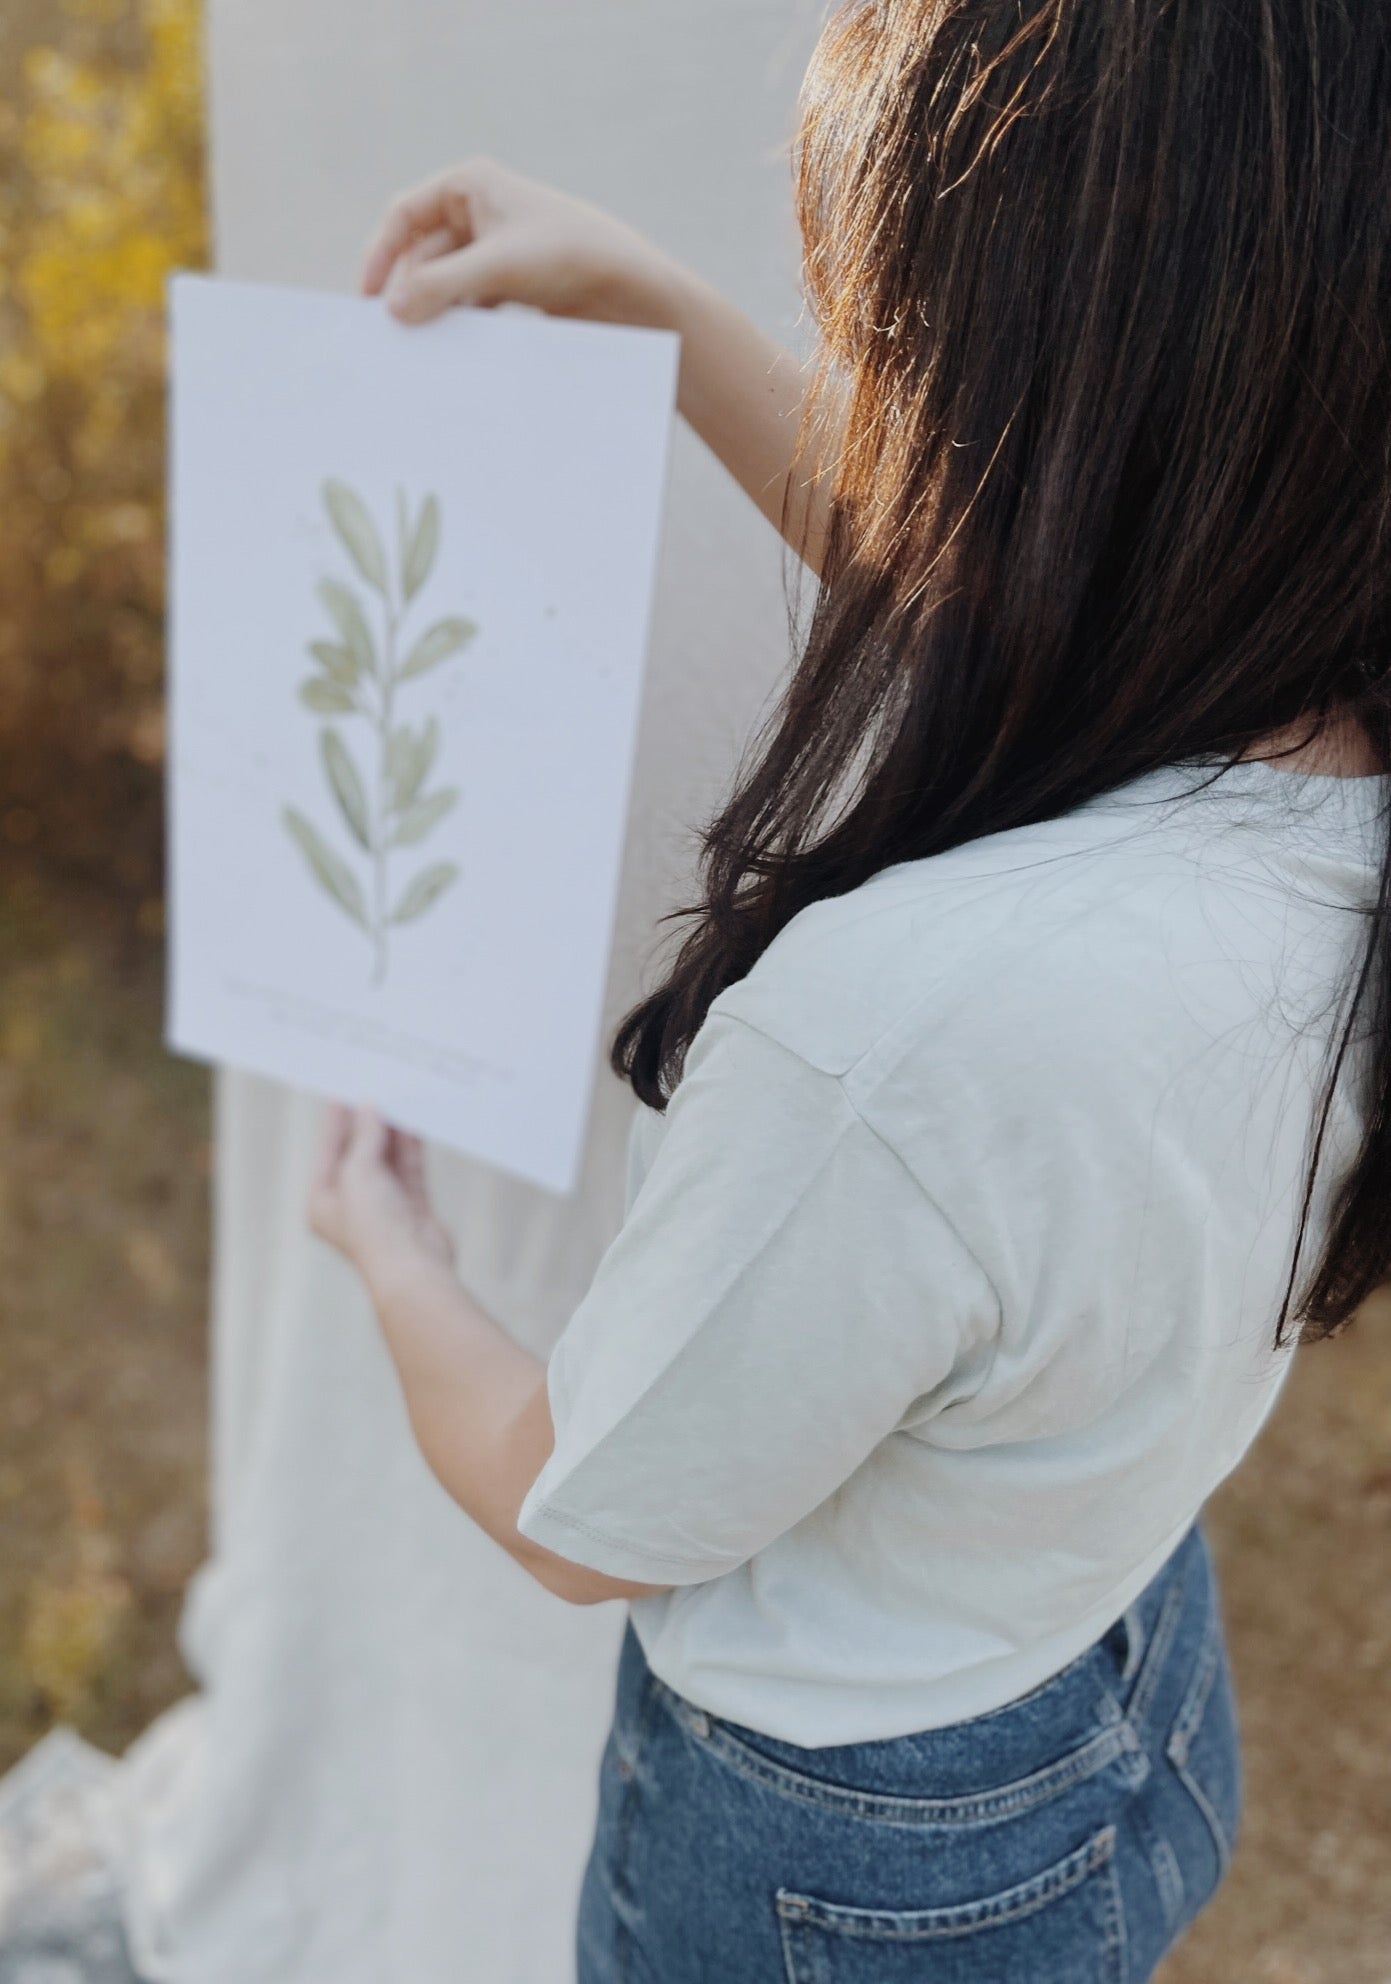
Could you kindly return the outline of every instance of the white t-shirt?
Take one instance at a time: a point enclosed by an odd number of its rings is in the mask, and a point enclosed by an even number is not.
[[[1375,899],[1387,779],[1314,778],[1250,762],[1212,782],[1211,767],[1170,767],[1056,820],[892,867],[851,893],[806,908],[709,1011],[665,1115],[641,1109],[634,1125],[628,1215],[548,1366],[557,1446],[521,1509],[522,1533],[570,1559],[625,1579],[674,1587],[633,1603],[632,1620],[654,1672],[707,1711],[809,1747],[890,1737],[974,1716],[1026,1693],[1088,1647],[1144,1587],[1270,1413],[1291,1358],[1273,1347],[1334,1011]],[[1345,1098],[1331,1126],[1332,1173],[1356,1150],[1359,1123]]]

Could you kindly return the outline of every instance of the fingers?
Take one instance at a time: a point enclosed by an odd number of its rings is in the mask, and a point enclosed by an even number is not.
[[[456,251],[459,245],[456,235],[447,228],[439,227],[417,237],[405,248],[397,259],[386,282],[384,294],[389,301],[398,287],[416,267],[432,259],[444,256]]]
[[[329,1188],[337,1175],[351,1138],[355,1112],[346,1105],[334,1104],[325,1112],[313,1176],[313,1191],[317,1193]]]
[[[357,1112],[344,1162],[356,1172],[378,1167],[386,1163],[390,1132],[386,1122],[375,1109],[363,1108]]]
[[[310,1229],[324,1239],[335,1241],[339,1182],[344,1159],[350,1144],[355,1112],[342,1104],[330,1106],[324,1115],[308,1198],[307,1214]]]
[[[421,236],[437,229],[446,229],[453,240],[462,241],[472,237],[472,221],[467,196],[457,184],[454,172],[440,175],[395,200],[365,253],[360,284],[367,295],[380,293],[396,261]]]
[[[413,268],[417,265],[455,251],[460,245],[456,235],[449,229],[440,227],[420,236],[406,249],[396,265],[397,271]]]
[[[419,1210],[429,1211],[429,1201],[425,1168],[424,1145],[420,1138],[392,1126],[387,1132],[386,1162],[408,1198]]]
[[[423,1209],[428,1207],[429,1199],[423,1142],[418,1138],[402,1132],[396,1132],[394,1158],[396,1170],[407,1193],[417,1206]]]
[[[456,306],[487,307],[508,299],[505,254],[483,241],[425,261],[408,259],[398,264],[386,289],[387,306],[401,322],[416,324],[430,321]]]
[[[372,1247],[401,1220],[408,1205],[427,1228],[433,1222],[425,1183],[424,1150],[419,1138],[391,1127],[377,1109],[336,1106],[327,1111],[307,1207],[309,1228],[362,1267]],[[446,1255],[451,1253],[447,1239],[442,1242]]]
[[[366,295],[380,294],[397,260],[419,237],[440,228],[446,231],[457,246],[473,240],[475,229],[471,196],[488,167],[480,161],[450,168],[396,199],[366,251],[361,274],[361,288]]]

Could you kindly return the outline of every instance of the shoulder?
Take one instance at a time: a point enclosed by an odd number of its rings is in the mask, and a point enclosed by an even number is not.
[[[1125,807],[1103,807],[979,840],[932,858],[896,865],[848,894],[814,903],[790,921],[747,976],[714,1001],[710,1014],[740,1019],[827,1075],[867,1079],[891,1049],[935,1057],[1006,1053],[1019,1044],[1021,1022],[1036,1045],[1040,1026],[1056,1038],[1095,1028],[1108,1012],[1157,991],[1156,973],[1173,952],[1177,930],[1198,915],[1198,870],[1187,841]]]

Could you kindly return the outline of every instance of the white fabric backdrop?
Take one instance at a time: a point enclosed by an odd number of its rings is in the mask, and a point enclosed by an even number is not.
[[[527,1580],[444,1499],[414,1454],[386,1358],[350,1274],[305,1235],[300,1212],[317,1111],[297,1095],[235,1076],[219,1084],[214,1308],[215,1538],[184,1622],[188,1655],[204,1691],[153,1728],[134,1755],[133,1919],[137,1959],[149,1977],[201,1984],[550,1984],[571,1976],[571,1920],[592,1815],[594,1773],[607,1719],[620,1608],[570,1612]],[[458,156],[480,149],[599,200],[648,230],[794,342],[801,333],[785,142],[822,0],[394,0],[210,0],[213,164],[218,266],[240,277],[352,286],[361,243],[391,192]],[[680,435],[607,1012],[610,1025],[637,991],[660,911],[682,897],[695,823],[721,790],[786,657],[782,562],[776,538],[688,434]],[[538,1350],[554,1341],[619,1218],[629,1099],[616,1080],[601,1074],[580,1191],[564,1202],[453,1158],[435,1166],[442,1201],[460,1236],[463,1274],[488,1307]]]

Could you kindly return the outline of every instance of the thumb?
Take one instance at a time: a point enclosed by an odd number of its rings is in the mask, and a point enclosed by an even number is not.
[[[452,253],[417,262],[403,259],[384,292],[389,310],[402,322],[423,324],[455,306],[487,307],[518,299],[513,293],[515,285],[509,278],[507,252],[490,240],[476,241]]]

